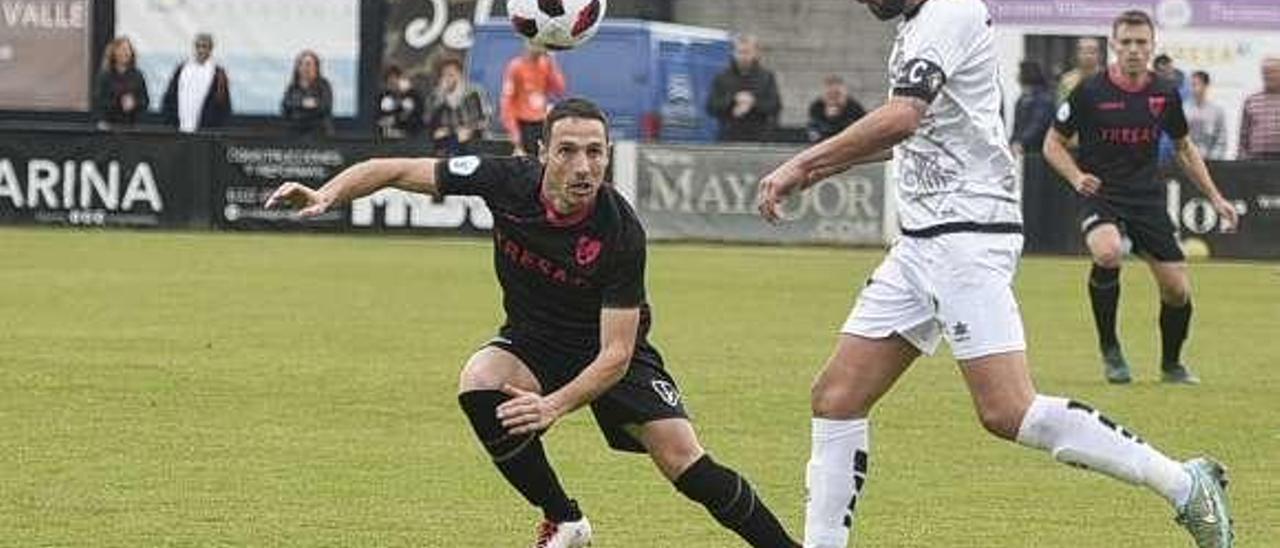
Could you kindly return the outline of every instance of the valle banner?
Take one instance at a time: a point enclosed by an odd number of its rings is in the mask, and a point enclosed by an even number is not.
[[[90,38],[92,30],[92,0],[16,0],[0,3],[0,110],[78,111],[83,112],[89,109]]]

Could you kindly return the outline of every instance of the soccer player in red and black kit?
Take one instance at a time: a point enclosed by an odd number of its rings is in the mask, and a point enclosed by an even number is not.
[[[1177,88],[1159,79],[1148,68],[1154,46],[1154,27],[1147,13],[1127,10],[1114,21],[1111,45],[1119,61],[1107,70],[1080,83],[1060,107],[1042,148],[1048,162],[1083,196],[1080,225],[1093,260],[1088,287],[1107,380],[1112,383],[1128,383],[1132,378],[1116,334],[1116,312],[1120,293],[1119,276],[1123,254],[1122,233],[1132,242],[1133,250],[1146,260],[1159,286],[1161,303],[1159,322],[1162,340],[1161,369],[1164,382],[1195,384],[1200,380],[1181,362],[1180,353],[1187,335],[1192,309],[1186,261],[1177,239],[1177,230],[1167,212],[1165,185],[1157,179],[1157,150],[1162,131],[1175,141],[1178,165],[1211,201],[1218,214],[1232,227],[1237,221],[1237,212],[1218,190],[1190,136]],[[1068,152],[1067,141],[1079,134],[1079,162]]]
[[[607,118],[595,104],[578,98],[557,103],[546,118],[544,133],[549,139],[537,159],[464,156],[447,159],[374,159],[348,168],[316,191],[296,183],[285,183],[268,199],[267,206],[290,205],[305,218],[387,186],[433,195],[474,195],[482,197],[494,215],[494,260],[507,319],[497,335],[470,358],[461,375],[459,402],[481,442],[506,480],[544,514],[535,547],[577,547],[589,544],[592,529],[575,502],[566,495],[545,455],[540,436],[561,417],[588,404],[609,445],[617,450],[648,453],[662,473],[683,494],[706,507],[716,520],[755,547],[798,547],[741,475],[715,462],[700,445],[682,405],[680,392],[657,351],[647,340],[651,320],[644,285],[646,234],[631,206],[604,178],[609,159]]]

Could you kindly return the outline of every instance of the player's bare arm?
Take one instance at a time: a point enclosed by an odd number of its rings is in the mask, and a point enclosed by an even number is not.
[[[1230,227],[1235,227],[1238,220],[1237,212],[1234,207],[1219,191],[1208,170],[1198,149],[1191,140],[1189,136],[1185,136],[1175,141],[1177,162],[1188,176],[1212,202],[1214,208]]]
[[[561,417],[592,401],[618,382],[625,374],[635,348],[640,321],[640,308],[605,308],[601,310],[600,350],[593,361],[570,382],[554,392],[545,396],[506,385],[502,391],[514,397],[498,407],[498,417],[511,434],[521,434],[545,430]]]
[[[1042,151],[1049,164],[1078,192],[1083,195],[1091,196],[1097,193],[1101,186],[1101,181],[1094,175],[1081,170],[1068,149],[1070,138],[1050,126],[1045,138]]]
[[[336,205],[340,205],[389,186],[409,191],[430,194],[436,194],[435,165],[440,160],[427,158],[380,158],[364,161],[349,167],[335,176],[319,189],[313,189],[296,182],[286,182],[274,191],[266,201],[266,208],[287,207],[298,209],[298,216],[305,218],[319,215]]]
[[[892,147],[913,134],[924,117],[929,104],[919,98],[908,96],[894,96],[888,102],[834,136],[799,153],[760,180],[758,188],[757,204],[760,213],[767,221],[776,222],[779,218],[778,208],[782,199],[796,190],[802,190],[827,177],[844,171],[855,165],[885,160],[890,157]]]

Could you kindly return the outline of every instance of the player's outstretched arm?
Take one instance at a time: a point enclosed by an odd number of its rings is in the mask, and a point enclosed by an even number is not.
[[[761,216],[772,223],[780,219],[778,208],[783,198],[797,190],[802,190],[827,177],[844,171],[855,165],[888,159],[893,146],[909,137],[916,131],[928,108],[928,103],[917,97],[899,95],[891,97],[889,101],[837,134],[800,152],[760,180],[758,188],[757,205]]]
[[[1237,212],[1232,204],[1226,200],[1217,187],[1210,174],[1197,147],[1191,140],[1189,136],[1185,136],[1175,141],[1175,156],[1180,167],[1210,200],[1218,214],[1224,219],[1229,227],[1235,227],[1238,220]]]
[[[1069,137],[1060,132],[1056,128],[1050,127],[1046,134],[1042,150],[1046,160],[1052,168],[1078,192],[1084,195],[1090,196],[1097,193],[1102,182],[1093,175],[1082,171],[1068,149]]]
[[[569,383],[552,393],[544,396],[511,386],[504,386],[502,391],[514,397],[498,407],[498,417],[510,433],[516,435],[546,430],[559,418],[594,400],[619,381],[627,371],[635,347],[640,321],[640,308],[603,308],[601,312],[601,348],[595,359]]]
[[[391,186],[410,191],[431,194],[436,194],[435,166],[439,160],[427,158],[379,158],[365,161],[349,167],[331,179],[319,189],[312,189],[297,182],[287,182],[275,190],[266,201],[266,208],[289,207],[299,210],[298,215],[305,218],[320,215],[332,207],[372,193],[384,187]]]

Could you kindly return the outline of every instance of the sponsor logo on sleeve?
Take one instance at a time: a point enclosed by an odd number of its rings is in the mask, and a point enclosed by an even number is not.
[[[466,177],[474,174],[480,165],[481,159],[476,156],[462,156],[453,158],[448,161],[448,170],[454,175]]]

